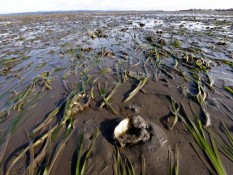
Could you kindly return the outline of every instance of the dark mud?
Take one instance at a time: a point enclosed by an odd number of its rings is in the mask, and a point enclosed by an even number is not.
[[[0,115],[0,158],[1,174],[43,174],[46,168],[52,174],[75,174],[82,135],[84,136],[81,166],[93,139],[93,133],[97,127],[100,131],[89,158],[87,159],[86,174],[121,174],[118,170],[116,156],[119,149],[122,156],[126,156],[134,170],[135,174],[140,174],[144,171],[148,174],[169,174],[169,152],[172,156],[172,162],[175,162],[175,154],[179,153],[178,159],[179,165],[179,174],[211,174],[209,170],[197,153],[201,154],[214,171],[212,164],[199,146],[196,152],[192,144],[197,145],[191,134],[182,121],[176,114],[183,115],[181,109],[177,110],[177,106],[183,106],[192,121],[196,113],[204,128],[206,135],[216,139],[225,171],[230,175],[233,170],[232,161],[220,150],[226,139],[220,120],[232,131],[233,119],[233,12],[183,13],[179,12],[155,13],[123,13],[71,14],[0,17]],[[112,121],[136,114],[158,127],[166,135],[167,143],[152,147],[152,141],[123,148],[117,148],[109,135],[113,130],[114,125]],[[78,94],[87,94],[91,101],[80,101]],[[138,93],[129,98],[136,87]],[[137,105],[138,109],[132,109],[128,107]],[[72,111],[74,103],[78,110]]]

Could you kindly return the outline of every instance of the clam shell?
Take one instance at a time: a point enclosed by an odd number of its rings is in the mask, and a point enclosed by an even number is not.
[[[130,118],[126,118],[124,119],[118,124],[114,130],[114,138],[118,138],[122,135],[127,132],[130,127],[131,123],[130,122]]]

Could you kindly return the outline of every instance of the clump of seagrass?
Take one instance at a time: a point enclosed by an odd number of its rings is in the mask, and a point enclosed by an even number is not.
[[[29,172],[40,171],[35,167],[45,160],[46,160],[46,166],[44,171],[47,171],[49,175],[54,167],[56,161],[57,161],[58,157],[64,148],[70,135],[73,130],[73,120],[72,116],[88,107],[90,102],[90,97],[82,91],[83,92],[78,92],[77,90],[73,90],[62,104],[52,111],[48,116],[42,123],[32,130],[30,134],[28,133],[29,142],[30,142],[28,146],[22,150],[20,150],[19,155],[14,158],[9,166],[6,171],[6,175],[12,174],[14,168],[17,163],[29,152],[30,156],[30,162],[25,171]],[[36,138],[36,135],[43,129],[49,126],[54,120],[58,113],[61,113],[63,111],[63,115],[61,120],[51,127],[48,132],[46,132]],[[50,157],[51,152],[48,151],[53,143],[54,144],[56,137],[63,132],[62,140],[60,142],[57,146],[57,148],[52,157]],[[40,153],[35,155],[35,149],[40,146],[41,150]],[[46,159],[46,156],[48,156],[51,158]],[[64,128],[65,132],[62,131],[62,128]]]
[[[124,147],[127,145],[134,145],[140,142],[145,142],[149,140],[151,138],[150,127],[141,116],[134,116],[132,117],[128,117],[124,119],[118,124],[114,130],[113,136],[115,141],[122,147]]]

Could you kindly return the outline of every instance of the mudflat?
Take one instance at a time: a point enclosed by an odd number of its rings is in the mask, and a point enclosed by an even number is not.
[[[0,16],[0,166],[1,174],[104,174],[146,174],[150,175],[159,174],[191,174],[230,174],[233,170],[233,138],[232,134],[233,124],[233,11],[181,11],[179,12],[109,12],[42,14],[15,16]],[[117,140],[114,136],[114,129],[123,121],[129,121],[133,118],[138,119],[137,127],[133,128],[125,135],[119,132]],[[125,144],[119,144],[118,139],[123,140]],[[145,140],[142,132],[147,132]],[[143,126],[138,126],[143,119]],[[123,123],[124,128],[129,125]]]

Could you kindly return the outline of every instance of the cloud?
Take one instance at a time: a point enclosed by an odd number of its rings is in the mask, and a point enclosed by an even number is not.
[[[66,10],[175,10],[195,8],[208,9],[219,8],[232,8],[232,6],[230,7],[229,4],[232,4],[232,0],[195,0],[197,1],[189,0],[178,0],[174,1],[170,0],[164,0],[160,1],[156,0],[87,0],[83,1],[79,0],[68,0],[70,1],[64,0],[1,0],[0,5],[0,13],[24,12],[39,11],[43,11]]]

